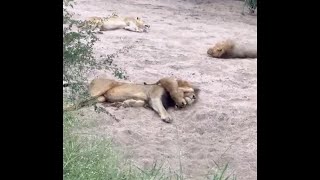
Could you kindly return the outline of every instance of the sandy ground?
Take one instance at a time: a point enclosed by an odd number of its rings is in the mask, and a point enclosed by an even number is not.
[[[126,46],[132,46],[128,51],[119,55],[113,62],[126,71],[131,82],[155,82],[159,79],[166,76],[174,76],[188,80],[199,86],[201,91],[198,103],[191,108],[183,110],[168,110],[174,119],[173,124],[165,124],[152,110],[141,108],[108,108],[106,109],[122,121],[116,122],[109,116],[103,113],[98,114],[94,112],[92,107],[83,109],[78,111],[89,125],[77,130],[77,133],[110,137],[126,154],[136,165],[143,167],[148,167],[156,160],[165,162],[166,167],[179,172],[179,161],[182,165],[185,179],[206,179],[206,175],[210,169],[222,166],[228,162],[230,167],[240,180],[253,180],[257,178],[257,59],[232,59],[226,60],[211,58],[206,55],[207,48],[219,40],[231,38],[242,44],[257,43],[257,17],[248,15],[241,16],[243,2],[231,0],[183,1],[155,0],[77,0],[78,4],[74,8],[75,18],[82,19],[91,16],[107,16],[114,12],[120,15],[140,16],[151,25],[150,33],[136,33],[123,30],[110,31],[98,35],[100,41],[96,43],[95,54],[98,58],[114,52]],[[101,76],[114,78],[108,71],[98,70],[89,73],[88,80]]]

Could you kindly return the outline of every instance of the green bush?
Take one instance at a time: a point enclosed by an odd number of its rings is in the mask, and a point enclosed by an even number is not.
[[[161,163],[155,162],[151,168],[145,169],[141,169],[125,159],[121,154],[115,151],[116,147],[113,146],[110,140],[95,136],[81,136],[74,134],[72,130],[83,125],[82,122],[77,119],[69,113],[64,113],[63,122],[63,179],[66,180],[140,180],[181,179],[181,176],[176,173],[166,173]]]
[[[254,13],[255,9],[256,11],[257,5],[257,0],[245,0],[244,5],[243,12],[241,13],[244,13],[244,8],[247,7],[248,8],[250,13]]]
[[[111,141],[99,136],[90,135],[90,136],[73,133],[73,130],[83,126],[85,122],[78,119],[70,113],[64,113],[63,118],[63,179],[66,180],[152,180],[181,180],[185,179],[182,175],[183,172],[181,166],[179,171],[174,172],[162,165],[164,163],[154,162],[152,167],[146,169],[142,169],[136,166],[132,163],[124,158],[121,154],[116,151],[116,147],[113,146]],[[207,178],[203,177],[203,179],[220,180],[236,180],[236,177],[231,174],[226,176],[226,171],[228,167],[228,164],[221,169],[220,168],[216,169],[212,172],[209,172]]]
[[[68,11],[68,9],[73,8],[74,2],[73,0],[63,0],[63,81],[68,83],[68,92],[64,89],[65,93],[66,92],[64,97],[72,101],[85,98],[88,96],[87,90],[86,77],[87,73],[94,69],[101,69],[103,68],[112,71],[115,77],[122,79],[127,79],[126,72],[113,64],[113,59],[117,57],[117,53],[121,53],[121,50],[113,54],[107,55],[106,59],[101,60],[97,61],[93,55],[93,47],[95,43],[99,40],[95,35],[95,31],[92,27],[87,25],[83,26],[84,22],[82,21],[73,19],[73,14]]]
[[[183,179],[182,175],[175,172],[167,174],[161,164],[155,163],[151,169],[141,169],[133,165],[124,159],[120,158],[119,154],[115,152],[113,147],[109,140],[103,138],[88,136],[80,136],[72,133],[72,130],[83,125],[81,122],[69,113],[64,113],[63,118],[63,179],[68,180],[85,180],[90,179],[99,180],[112,179],[116,180],[120,179],[125,180],[174,179]],[[73,0],[63,0],[63,80],[67,82],[72,82],[68,88],[70,91],[64,89],[67,98],[71,101],[88,96],[86,84],[86,73],[93,69],[99,69],[104,68],[112,71],[116,78],[126,79],[127,75],[124,71],[113,64],[113,59],[117,57],[119,53],[124,53],[133,46],[124,47],[113,54],[108,55],[104,60],[97,62],[93,55],[93,45],[99,40],[95,35],[94,31],[91,27],[85,26],[78,27],[84,23],[82,21],[74,20],[68,9],[73,7],[74,3]]]

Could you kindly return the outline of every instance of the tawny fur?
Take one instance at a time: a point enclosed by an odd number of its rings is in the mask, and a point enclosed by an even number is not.
[[[119,29],[124,29],[129,31],[138,32],[147,32],[150,27],[150,25],[146,24],[145,23],[140,17],[130,17],[132,16],[125,17],[121,17],[115,14],[110,15],[112,16],[106,17],[98,17],[96,16],[90,17],[79,26],[77,27],[81,27],[85,25],[88,26],[88,25],[93,28],[97,28],[99,29],[99,33],[102,33],[102,31],[107,31]]]
[[[161,86],[157,85],[145,85],[130,83],[119,82],[114,80],[108,79],[99,78],[92,81],[89,86],[89,92],[92,98],[88,100],[83,101],[71,107],[64,109],[65,111],[76,110],[84,106],[86,106],[88,101],[95,101],[95,103],[102,102],[107,102],[110,104],[121,105],[125,107],[143,107],[147,106],[151,108],[158,113],[161,119],[166,122],[171,122],[172,118],[166,110],[165,106],[173,103],[172,99],[165,88]],[[188,93],[183,93],[184,98],[187,105],[190,105],[194,103],[196,98],[195,98],[194,94],[186,92]],[[168,102],[171,101],[172,103]]]
[[[106,79],[102,78],[98,78],[91,81],[91,83],[89,85],[89,92],[90,96],[94,98],[97,97],[99,102],[104,102],[105,100],[104,96],[103,95],[106,91],[114,87],[119,86],[125,83],[115,81],[115,80]]]
[[[184,98],[184,92],[180,89],[179,88],[177,80],[176,80],[172,78],[161,78],[156,84],[160,85],[167,91],[168,91],[171,97],[174,101],[178,107],[183,107],[187,105],[187,103],[185,99]]]
[[[88,18],[82,23],[78,26],[79,28],[85,26],[89,26],[93,28],[100,28],[106,20],[112,17],[118,17],[118,15],[114,14],[110,15],[112,16],[103,17],[93,16]]]
[[[238,45],[233,41],[228,39],[228,40],[221,41],[217,43],[212,47],[207,50],[207,54],[215,58],[257,58],[257,50],[256,45],[252,46],[253,45],[247,46],[242,46]]]
[[[120,29],[124,29],[129,31],[138,32],[147,32],[147,31],[150,27],[150,25],[145,24],[145,22],[139,17],[111,17],[103,22],[103,23],[100,27],[100,31],[104,31]]]
[[[178,79],[177,81],[178,85],[178,89],[179,89],[184,92],[184,97],[185,97],[184,99],[186,100],[187,104],[192,104],[196,99],[195,87],[189,82],[184,80]]]
[[[194,97],[195,97],[195,95],[190,93],[194,93],[194,90],[189,82],[179,79],[177,80],[173,78],[169,77],[167,77],[161,79],[155,83],[153,84],[155,85],[159,85],[163,87],[166,91],[168,91],[171,97],[175,102],[177,107],[183,107],[187,105],[188,103],[186,99],[183,97],[185,97],[185,93],[189,93],[187,96]],[[146,85],[147,85],[147,83],[143,83]]]
[[[123,84],[123,83],[112,80],[102,78],[98,78],[91,81],[91,83],[89,85],[89,95],[92,96],[88,99],[82,101],[72,106],[64,108],[64,111],[73,111],[81,108],[82,107],[89,105],[92,105],[98,103],[105,102],[106,100],[105,96],[104,98],[104,93],[108,90],[117,86],[119,86]]]
[[[183,91],[184,93],[188,92],[192,93],[190,92],[194,92],[194,88],[190,83],[190,82],[184,80],[178,79],[177,80],[177,81],[179,89]]]
[[[102,31],[107,31],[119,29],[124,29],[129,31],[138,32],[148,32],[149,27],[151,26],[147,24],[139,17],[130,17],[132,16],[125,17],[121,17],[117,15],[114,14],[108,17],[99,17],[93,16],[95,17],[90,17],[79,26],[77,27],[81,27],[85,25],[90,25],[91,28],[98,28],[100,33],[102,33]]]

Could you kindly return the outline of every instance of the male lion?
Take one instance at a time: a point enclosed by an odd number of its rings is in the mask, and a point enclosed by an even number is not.
[[[218,42],[212,47],[207,50],[207,54],[215,58],[257,58],[257,51],[256,47],[252,46],[253,47],[248,47],[240,46],[235,44],[234,41],[228,39],[228,40]]]
[[[171,97],[174,101],[176,103],[176,107],[183,107],[187,105],[187,102],[184,96],[185,95],[184,93],[190,93],[194,92],[194,90],[190,84],[186,81],[181,80],[177,80],[175,79],[170,77],[166,77],[161,79],[155,83],[153,84],[148,84],[144,82],[145,85],[159,85],[163,87],[166,91],[168,91]],[[191,94],[187,94],[189,95]]]
[[[99,78],[92,81],[89,86],[89,93],[92,98],[88,100],[81,102],[77,106],[65,109],[66,110],[71,110],[83,105],[87,102],[93,100],[100,102],[106,102],[113,103],[117,105],[120,104],[126,107],[143,107],[147,105],[159,114],[160,118],[165,122],[172,122],[172,118],[165,109],[174,105],[174,103],[169,94],[163,87],[155,84],[149,85],[129,83],[115,81],[110,79]],[[184,93],[186,103],[189,105],[193,104],[195,101],[195,94],[200,91],[196,88],[191,90],[196,93],[190,93],[190,91],[182,91],[186,93]]]
[[[146,24],[145,23],[140,17],[120,17],[116,15],[112,15],[112,16],[104,18],[102,17],[90,17],[87,21],[86,19],[87,24],[88,24],[99,29],[101,34],[103,32],[101,31],[106,31],[120,29],[124,29],[129,31],[138,32],[147,32],[150,27],[150,25]]]

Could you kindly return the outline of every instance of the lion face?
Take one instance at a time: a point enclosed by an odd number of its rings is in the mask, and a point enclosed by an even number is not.
[[[144,32],[145,31],[150,28],[150,25],[146,24],[145,23],[140,17],[137,17],[135,18],[137,26],[139,27],[143,27],[144,28]]]
[[[195,92],[187,92],[185,93],[184,94],[184,95],[187,105],[190,105],[194,103],[196,99],[196,95]]]
[[[182,108],[186,106],[187,104],[187,103],[184,97],[184,93],[182,91],[178,90],[178,91],[170,93],[171,97],[172,97],[176,104],[175,107],[178,108]]]
[[[176,100],[176,104],[175,107],[178,108],[183,108],[194,103],[196,100],[196,93],[194,92],[185,92],[184,94],[184,98]]]
[[[218,57],[216,58],[223,56],[225,53],[225,49],[219,46],[214,46],[216,47],[210,48],[208,49],[207,54],[211,55],[213,57]]]
[[[186,100],[182,98],[183,99],[179,99],[181,100],[177,103],[176,103],[175,107],[178,108],[183,108],[187,105],[187,101]]]
[[[215,44],[214,47],[208,49],[207,54],[211,55],[212,57],[219,58],[223,56],[227,56],[227,54],[233,50],[234,46],[235,46],[233,41],[228,39],[229,40],[222,41]]]

